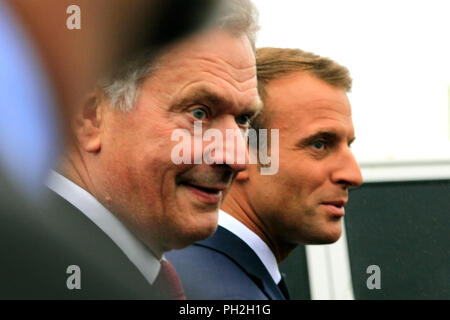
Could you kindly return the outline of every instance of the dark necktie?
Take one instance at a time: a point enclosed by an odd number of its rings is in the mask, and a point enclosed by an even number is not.
[[[286,285],[283,275],[279,283],[278,282],[278,286],[280,290],[283,294],[286,299],[286,300],[290,300],[290,297],[287,285]]]
[[[161,260],[161,267],[158,275],[153,285],[159,292],[162,299],[167,300],[186,300],[183,289],[182,284],[173,266],[170,262],[166,260]]]

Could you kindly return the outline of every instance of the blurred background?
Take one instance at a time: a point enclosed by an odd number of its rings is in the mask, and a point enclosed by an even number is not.
[[[353,88],[349,96],[353,112],[353,120],[357,139],[351,147],[361,167],[365,182],[363,186],[351,192],[345,223],[346,231],[341,239],[334,245],[300,247],[282,266],[295,299],[450,299],[450,229],[450,26],[450,2],[446,0],[397,0],[393,1],[321,0],[310,1],[296,0],[253,0],[259,10],[261,27],[256,46],[287,47],[298,48],[331,58],[349,68],[353,81]],[[380,268],[381,289],[368,289],[367,280],[372,274],[366,269],[374,264]]]
[[[261,29],[257,41],[257,46],[293,47],[327,56],[348,67],[354,80],[352,92],[349,96],[353,109],[353,117],[357,138],[353,146],[355,155],[360,162],[368,162],[390,160],[416,161],[445,159],[450,160],[449,98],[450,82],[450,18],[450,3],[446,0],[399,0],[391,1],[323,0],[309,1],[279,0],[275,2],[268,0],[254,0],[260,12]]]

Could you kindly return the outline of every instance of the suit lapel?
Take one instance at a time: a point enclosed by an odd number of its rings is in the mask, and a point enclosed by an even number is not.
[[[47,238],[49,239],[47,245],[52,247],[52,250],[59,253],[46,258],[52,263],[54,274],[62,275],[56,281],[63,284],[64,293],[70,298],[131,299],[154,299],[159,297],[157,293],[149,284],[136,267],[113,241],[96,225],[78,209],[50,189],[48,195],[48,205],[40,208],[36,212],[41,222]],[[69,264],[75,264],[80,266],[83,277],[82,290],[68,291],[65,286],[67,275],[65,271]],[[52,275],[51,279],[56,278]]]
[[[231,232],[220,226],[219,226],[215,234],[206,240],[195,243],[198,245],[210,248],[220,252],[227,256],[243,269],[249,276],[268,297],[273,300],[285,299],[282,293],[275,283],[262,262],[253,250],[243,241]]]

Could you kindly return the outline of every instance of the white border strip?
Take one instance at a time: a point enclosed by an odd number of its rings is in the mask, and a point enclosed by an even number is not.
[[[350,265],[344,221],[341,222],[343,228],[341,237],[336,243],[329,245],[310,245],[306,246],[306,252],[309,277],[310,290],[312,300],[354,300],[354,296],[351,275]]]
[[[438,161],[434,162],[402,162],[360,163],[361,172],[363,176],[364,182],[380,182],[403,181],[434,180],[445,180],[450,179],[450,161]]]

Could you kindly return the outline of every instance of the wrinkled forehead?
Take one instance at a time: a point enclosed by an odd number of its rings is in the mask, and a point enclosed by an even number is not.
[[[322,81],[305,73],[292,77],[287,77],[269,82],[266,92],[264,112],[268,120],[275,125],[290,122],[299,125],[305,125],[315,121],[326,120],[351,121],[352,112],[349,100],[344,89],[332,86]]]
[[[292,107],[287,107],[280,104],[277,109],[269,107],[267,116],[268,122],[271,128],[278,128],[282,131],[314,131],[323,128],[344,128],[349,131],[353,131],[353,124],[350,104],[346,101],[323,99],[325,100],[312,100],[302,104],[292,105]]]
[[[172,100],[183,99],[187,96],[205,96],[204,92],[208,91],[210,97],[221,97],[223,101],[229,101],[230,106],[249,106],[260,105],[257,87],[255,57],[246,36],[237,36],[222,30],[215,30],[202,33],[184,40],[166,50],[158,61],[157,68],[153,73],[152,84],[153,88],[160,88],[159,92],[167,92]]]
[[[189,61],[193,62],[196,60],[201,61],[201,60],[213,62],[218,65],[222,65],[226,69],[231,72],[243,72],[252,73],[256,76],[255,56],[248,39],[244,34],[236,35],[226,30],[218,29],[209,29],[178,41],[169,47],[160,54],[159,63],[161,67],[167,66],[169,67]]]
[[[346,97],[341,99],[332,99],[330,98],[318,99],[307,101],[302,105],[297,108],[301,113],[302,117],[308,116],[312,119],[351,119],[352,113],[350,103]]]

